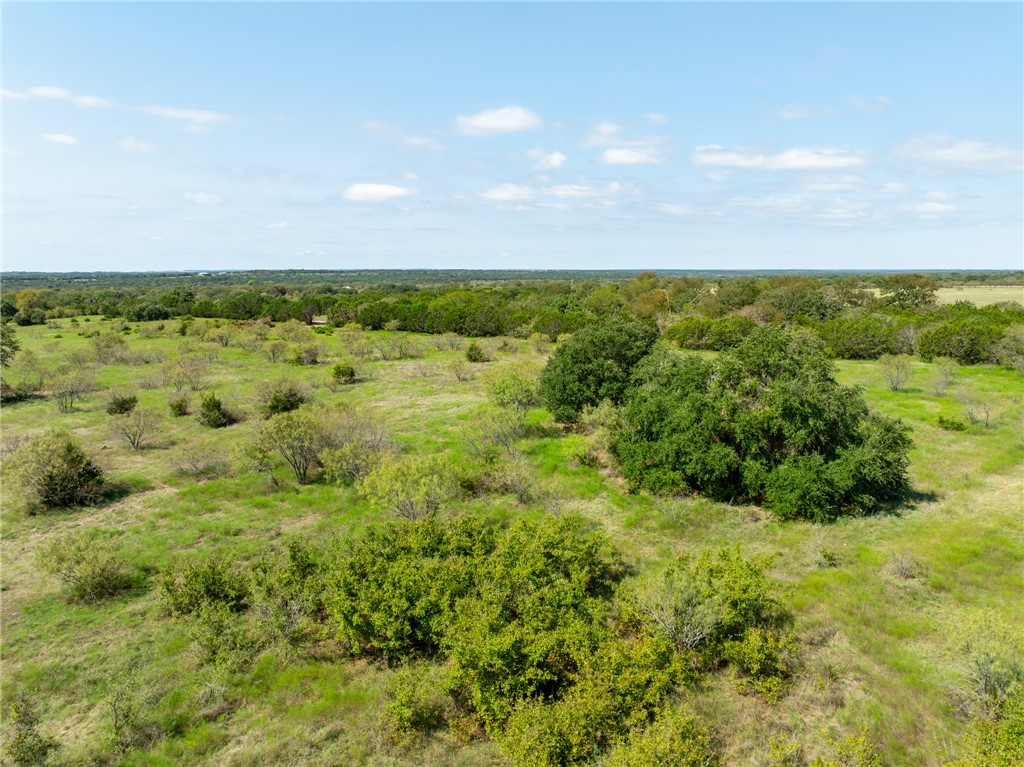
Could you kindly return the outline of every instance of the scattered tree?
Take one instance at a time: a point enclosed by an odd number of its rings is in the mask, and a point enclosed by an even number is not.
[[[879,360],[879,366],[891,392],[897,392],[902,391],[912,375],[912,365],[911,358],[907,355],[883,355]]]

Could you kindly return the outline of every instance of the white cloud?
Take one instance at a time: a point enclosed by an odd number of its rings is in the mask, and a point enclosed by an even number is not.
[[[224,122],[232,118],[228,115],[210,110],[201,110],[161,106],[149,106],[141,108],[143,112],[151,115],[184,121],[194,127],[205,127],[212,124]]]
[[[183,199],[201,205],[216,205],[222,202],[223,198],[214,194],[203,192],[187,192],[183,194]]]
[[[535,199],[536,195],[535,190],[527,186],[508,183],[503,183],[485,190],[478,195],[482,198],[493,201],[512,202],[529,202]]]
[[[846,149],[833,147],[803,148],[794,148],[771,156],[742,149],[730,149],[717,145],[707,145],[696,148],[693,157],[694,164],[699,167],[727,167],[751,169],[786,170],[821,170],[844,169],[861,167],[867,163],[863,154]]]
[[[878,190],[883,193],[902,193],[908,191],[910,187],[906,184],[901,182],[890,182],[883,185]]]
[[[528,156],[535,161],[537,168],[544,170],[551,170],[561,168],[567,160],[567,156],[558,151],[550,152],[546,152],[540,149],[532,149],[527,152]]]
[[[644,120],[649,124],[654,125],[658,125],[667,124],[671,119],[665,115],[657,113],[649,113],[644,116]]]
[[[912,138],[896,151],[900,154],[931,163],[977,170],[994,171],[1020,171],[1022,166],[1022,153],[1020,147],[976,140],[955,140],[945,134],[933,133]]]
[[[428,136],[407,134],[401,127],[381,121],[367,120],[362,123],[363,129],[368,133],[378,138],[388,139],[410,148],[437,151],[444,147],[436,140]]]
[[[872,113],[882,111],[890,106],[892,102],[891,98],[884,96],[876,96],[869,98],[853,97],[849,99],[851,106],[858,111]]]
[[[0,145],[0,155],[15,156],[19,156],[23,154],[22,152]]]
[[[117,147],[125,151],[135,153],[151,153],[155,151],[155,145],[132,136],[127,136],[116,142]]]
[[[839,110],[834,108],[824,107],[783,106],[777,109],[775,113],[778,118],[786,121],[802,119],[833,117],[839,115]]]
[[[73,136],[62,133],[47,133],[41,135],[41,139],[48,142],[66,145],[73,145],[78,144],[78,140]]]
[[[650,146],[634,148],[629,147],[605,149],[600,159],[603,164],[614,165],[659,165],[665,163],[663,152],[659,147]]]
[[[92,108],[114,106],[114,103],[106,99],[94,96],[76,96],[71,99],[77,106],[85,108]]]
[[[71,99],[72,93],[66,89],[54,86],[39,86],[28,89],[28,95],[32,97],[58,99]]]
[[[805,212],[808,208],[805,199],[801,196],[771,196],[762,198],[740,197],[730,200],[728,204],[732,207],[740,208],[756,214],[796,213]]]
[[[382,202],[409,196],[412,192],[408,188],[389,184],[369,183],[360,183],[348,187],[343,194],[345,199],[355,202]]]
[[[613,144],[620,145],[626,142],[621,136],[623,131],[622,127],[614,123],[608,122],[604,122],[595,125],[587,135],[582,142],[583,146],[594,147],[605,147]]]
[[[165,238],[161,236],[157,235],[152,235],[147,238],[147,239],[151,241],[157,241],[155,242],[163,241],[166,239]]]
[[[859,176],[847,175],[831,177],[821,177],[809,180],[802,185],[805,189],[812,191],[827,192],[839,192],[856,190],[865,187],[865,180]]]
[[[268,228],[273,229],[286,229],[291,227],[291,223],[288,221],[280,221],[278,222],[274,222],[268,225]]]
[[[909,206],[907,209],[915,213],[932,215],[937,214],[953,212],[957,210],[956,206],[947,203],[931,202],[925,202]]]
[[[542,119],[532,111],[521,106],[511,106],[487,110],[468,116],[461,115],[456,118],[456,129],[464,135],[477,136],[512,133],[536,129],[542,125]]]
[[[546,194],[559,198],[601,197],[623,193],[626,191],[622,184],[618,182],[611,182],[601,186],[574,184],[558,185],[544,189]]]
[[[0,88],[0,94],[4,99],[15,100],[24,100],[29,98],[26,94],[6,89]]]
[[[942,191],[926,191],[926,198],[934,200],[946,200],[951,199],[952,195],[950,193]]]

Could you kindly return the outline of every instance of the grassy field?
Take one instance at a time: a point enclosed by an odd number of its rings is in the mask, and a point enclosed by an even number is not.
[[[1024,304],[1024,286],[964,286],[939,288],[936,292],[938,304],[949,304],[961,301],[971,302],[978,306],[984,306],[1004,302],[1015,302]]]
[[[261,379],[287,377],[310,386],[316,401],[346,401],[378,414],[407,452],[465,454],[464,431],[485,405],[485,382],[500,370],[540,371],[548,353],[519,340],[483,339],[494,361],[472,366],[472,380],[458,380],[451,367],[464,353],[437,349],[429,337],[414,338],[424,354],[416,359],[354,361],[364,380],[335,392],[326,387],[331,362],[351,359],[339,334],[318,338],[327,350],[315,367],[269,362],[255,350],[190,341],[218,356],[209,373],[209,387],[248,418],[224,430],[204,429],[193,417],[170,418],[166,404],[175,392],[160,381],[158,358],[174,359],[182,342],[176,323],[136,325],[127,338],[129,349],[152,357],[151,364],[96,366],[99,388],[129,387],[164,417],[152,446],[133,452],[111,438],[101,391],[65,415],[47,398],[4,406],[1,427],[6,443],[55,425],[71,430],[123,488],[120,498],[106,505],[71,513],[25,516],[6,493],[3,499],[0,557],[2,561],[3,693],[29,689],[41,707],[42,729],[62,741],[62,763],[151,765],[498,765],[503,758],[490,741],[459,742],[444,732],[409,750],[389,748],[378,725],[385,684],[393,671],[373,664],[320,657],[315,653],[266,652],[245,672],[217,672],[199,663],[181,624],[168,617],[157,588],[158,573],[176,559],[225,550],[248,559],[297,535],[322,540],[372,524],[381,516],[352,490],[321,485],[298,486],[279,468],[280,487],[238,465],[237,451],[259,422],[253,395]],[[784,581],[804,651],[793,690],[776,705],[738,694],[724,671],[702,690],[685,693],[716,730],[727,765],[763,765],[771,737],[784,734],[802,741],[811,754],[826,751],[829,740],[865,730],[891,765],[940,765],[958,754],[967,727],[950,702],[974,648],[994,645],[1024,651],[1024,575],[1022,375],[994,367],[961,367],[951,388],[939,391],[933,366],[917,362],[907,390],[891,393],[874,362],[841,362],[840,380],[861,386],[872,406],[913,426],[913,499],[894,513],[821,525],[775,521],[760,508],[713,503],[699,498],[657,498],[629,495],[613,472],[574,464],[574,441],[539,408],[530,413],[531,432],[521,446],[539,479],[549,489],[545,502],[521,506],[509,495],[458,500],[446,514],[482,514],[497,519],[576,511],[606,531],[639,574],[657,570],[679,553],[739,544],[745,553],[775,553],[774,574]],[[87,527],[105,530],[145,576],[144,585],[124,597],[94,606],[68,605],[56,580],[34,567],[34,554],[45,541],[67,530]],[[110,744],[110,700],[128,687],[160,723],[164,735],[148,748],[116,756]],[[79,331],[110,329],[111,324],[92,317],[89,323],[18,329],[19,340],[45,364],[70,351],[92,349]],[[221,477],[198,483],[176,472],[171,458],[185,445],[207,444],[223,452],[234,468]],[[952,433],[937,427],[937,416],[964,418],[960,391],[990,404],[991,423]],[[1014,291],[1019,300],[1022,288],[967,288],[964,297],[982,304],[975,292]],[[917,577],[900,577],[899,564],[913,561],[921,570]]]

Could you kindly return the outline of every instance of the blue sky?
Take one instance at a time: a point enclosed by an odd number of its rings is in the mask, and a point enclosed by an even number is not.
[[[46,270],[234,268],[1020,268],[1022,251],[1022,135],[1024,131],[1024,21],[1021,4],[68,4],[5,3],[2,8],[3,270]]]

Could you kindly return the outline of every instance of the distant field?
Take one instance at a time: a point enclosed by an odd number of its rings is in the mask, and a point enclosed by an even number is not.
[[[983,306],[1008,301],[1014,301],[1024,304],[1024,286],[968,286],[962,287],[941,288],[937,290],[937,299],[939,304],[950,304],[959,301],[967,301],[979,306]]]

